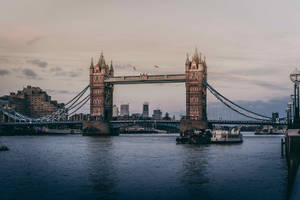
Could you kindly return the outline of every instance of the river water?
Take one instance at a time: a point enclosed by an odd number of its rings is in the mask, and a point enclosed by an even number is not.
[[[232,145],[203,145],[199,146],[187,145],[175,145],[176,134],[166,135],[123,135],[116,137],[85,137],[78,135],[54,136],[6,136],[0,137],[0,144],[6,144],[11,150],[7,152],[0,152],[0,199],[28,199],[32,200],[39,199],[82,199],[86,200],[93,199],[190,199],[213,199],[217,200],[234,199],[252,200],[265,199],[279,200],[286,199],[287,187],[287,168],[286,161],[281,155],[280,136],[255,136],[251,133],[244,133],[244,143]]]

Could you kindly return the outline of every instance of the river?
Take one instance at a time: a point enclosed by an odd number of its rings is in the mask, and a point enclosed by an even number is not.
[[[176,134],[164,135],[147,134],[133,135],[124,135],[112,137],[86,137],[79,135],[51,136],[0,136],[0,143],[8,146],[10,151],[0,153],[0,199],[28,199],[32,200],[39,199],[89,199],[129,199],[212,199],[216,200],[231,199],[255,200],[262,199],[282,200],[286,199],[287,187],[287,166],[286,161],[281,155],[280,136],[255,136],[251,133],[244,133],[244,140],[243,144],[227,145],[203,145],[199,146],[187,145],[175,145]]]

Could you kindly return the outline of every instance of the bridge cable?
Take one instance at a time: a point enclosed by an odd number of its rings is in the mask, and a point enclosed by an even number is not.
[[[268,120],[271,120],[271,118],[254,112],[244,108],[238,105],[222,95],[206,82],[204,82],[204,84],[217,99],[217,96],[221,97],[227,101],[231,104],[241,109],[242,110],[243,110],[256,116],[258,116],[264,118]],[[233,108],[229,106],[229,108],[230,108],[236,111],[238,110]],[[222,100],[221,102],[225,104],[224,100],[223,102]],[[254,119],[258,119],[260,118],[256,118]],[[252,118],[254,117],[249,117],[251,118]],[[218,99],[220,100],[219,97]],[[241,114],[240,111],[239,113]],[[246,116],[248,117],[250,116]],[[262,120],[261,118],[260,120]]]
[[[270,117],[264,116],[260,114],[254,112],[240,106],[230,100],[221,94],[217,91],[211,86],[206,82],[204,82],[204,85],[208,87],[209,88],[210,88],[220,96],[226,100],[227,101],[239,108],[255,115],[257,115],[261,117],[268,118],[270,119]]]
[[[226,106],[231,109],[240,114],[249,118],[255,119],[258,120],[271,120],[271,118],[263,116],[259,114],[253,112],[241,107],[238,105],[234,103],[219,93],[210,86],[211,85],[205,84],[211,93],[221,102]],[[238,108],[235,108],[231,106],[227,103],[224,101],[226,101]],[[248,112],[248,113],[252,115],[248,115],[242,112],[243,111],[244,111]],[[239,107],[240,110],[238,110]],[[255,116],[250,116],[253,115]]]
[[[81,105],[74,111],[69,114],[70,115],[74,114],[76,112],[81,108],[90,100],[90,96],[88,96],[88,98],[84,101],[82,105]]]
[[[236,112],[246,117],[258,120],[263,120],[263,119],[250,116],[247,115],[241,112],[234,108],[233,108],[230,106],[219,97],[221,96],[219,96],[213,92],[210,88],[208,88],[211,93],[221,102],[226,106]]]

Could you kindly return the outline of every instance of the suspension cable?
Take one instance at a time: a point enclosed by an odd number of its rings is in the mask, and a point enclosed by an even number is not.
[[[90,85],[87,85],[82,91],[75,96],[75,97],[65,104],[65,106],[69,104],[75,99],[84,91],[84,92],[88,89]]]
[[[79,106],[76,110],[69,114],[70,115],[74,114],[76,112],[81,108],[89,101],[90,97],[89,95],[88,98],[84,101],[82,105]]]
[[[56,116],[61,114],[62,113],[61,110],[66,110],[70,107],[74,105],[83,95],[87,90],[89,87],[89,85],[87,86],[73,98],[68,102],[61,108],[60,108],[53,112],[47,115],[37,118],[36,120],[42,120],[52,118]],[[73,102],[69,107],[65,108],[65,107],[72,102]],[[57,113],[58,112],[60,113]]]
[[[88,95],[83,99],[75,105],[73,107],[69,108],[68,107],[68,111],[69,111],[75,108],[88,98],[90,97],[90,94]]]
[[[84,93],[83,91],[80,95],[76,95],[78,96],[76,100],[68,107],[65,109],[68,109],[74,105],[85,93],[87,91],[87,87],[84,91]],[[73,97],[73,99],[74,99],[74,98]],[[65,107],[65,106],[64,105],[64,107]]]
[[[212,92],[213,91],[219,96],[221,97],[233,105],[245,111],[257,116],[268,119],[269,120],[271,120],[271,118],[266,116],[264,116],[260,114],[254,112],[244,108],[238,105],[227,98],[225,97],[217,91],[211,86],[206,82],[203,82],[206,87]],[[214,96],[216,96],[215,94]]]
[[[223,99],[208,87],[209,91],[221,102],[226,106],[236,112],[246,117],[251,118],[257,120],[265,120],[267,119],[263,119],[247,115],[244,113],[243,113],[240,111],[232,107],[225,102],[224,101]]]

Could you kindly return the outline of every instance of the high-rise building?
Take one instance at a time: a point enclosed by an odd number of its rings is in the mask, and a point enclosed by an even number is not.
[[[153,116],[152,114],[153,119],[157,120],[161,120],[162,118],[162,113],[160,109],[157,109],[153,110]]]
[[[163,116],[163,120],[171,120],[170,116],[169,118],[169,114],[170,113],[166,112],[164,118]]]
[[[145,102],[143,105],[143,109],[142,116],[144,118],[148,118],[149,116],[149,103]]]
[[[277,112],[273,112],[272,115],[272,122],[275,122],[279,121],[279,113]]]
[[[122,104],[120,107],[120,116],[129,116],[129,104]]]
[[[113,117],[118,117],[119,115],[119,110],[117,106],[115,105],[113,105],[113,109],[112,114]]]

